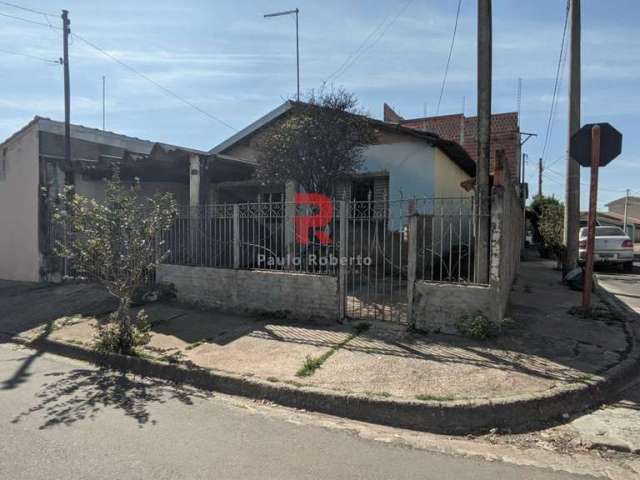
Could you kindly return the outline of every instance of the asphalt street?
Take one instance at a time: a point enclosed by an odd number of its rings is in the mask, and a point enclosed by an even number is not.
[[[635,263],[633,273],[619,273],[612,269],[598,269],[596,273],[598,277],[598,282],[609,291],[614,294],[631,308],[640,314],[640,263]]]
[[[0,345],[0,478],[5,479],[262,479],[399,479],[550,480],[590,478],[469,457],[451,456],[362,438],[345,431],[335,431],[315,425],[297,424],[254,412],[219,396],[188,388],[176,388],[163,382],[126,377],[120,373],[101,370],[88,364],[4,343]]]

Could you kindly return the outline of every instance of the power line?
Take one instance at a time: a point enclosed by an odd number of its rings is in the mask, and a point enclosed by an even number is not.
[[[325,79],[325,83],[335,79],[341,75],[354,64],[384,36],[388,30],[413,1],[414,0],[407,0],[407,2],[401,7],[393,18],[387,23],[389,15],[370,33],[356,50],[350,54],[340,67]],[[379,31],[380,31],[379,35],[367,46],[367,42]]]
[[[230,129],[236,131],[237,129],[228,123],[203,109],[159,83],[133,67],[119,59],[105,50],[76,33],[71,33],[72,37],[76,38],[84,43],[117,63],[160,89],[170,96],[189,106],[208,117],[220,123]]]
[[[38,60],[48,63],[55,64],[60,64],[60,60],[54,60],[48,59],[44,57],[17,52],[16,52],[0,49],[0,53],[3,53],[11,55],[21,56],[27,58]]]
[[[565,17],[562,37],[560,53],[557,66],[555,78],[551,105],[548,119],[543,147],[541,156],[543,159],[550,141],[552,128],[552,122],[557,100],[557,95],[561,73],[561,67],[563,63],[564,50],[565,44],[569,12],[569,2],[567,1],[565,13]]]
[[[323,81],[326,82],[330,81],[333,77],[337,76],[342,69],[346,67],[350,60],[356,56],[365,46],[370,39],[381,29],[390,17],[391,14],[388,14],[376,28],[374,28],[360,45],[357,49],[352,52],[347,57],[339,67]]]
[[[549,168],[553,166],[561,160],[565,158],[565,154],[562,154],[562,155],[558,157],[550,163],[545,166],[547,168]]]
[[[461,9],[462,0],[458,0],[457,10],[456,15],[452,37],[451,43],[446,64],[444,74],[443,80],[438,101],[436,111],[436,117],[439,113],[440,107],[446,83],[449,68],[455,41],[459,18],[460,13]]]
[[[77,38],[87,45],[101,53],[135,74],[154,85],[169,95],[199,112],[232,130],[237,131],[237,129],[228,123],[203,109],[181,96],[157,82],[143,73],[114,56],[100,47],[81,36],[75,33],[71,33],[71,38]],[[0,3],[34,13],[41,14],[45,16],[47,23],[40,22],[4,13],[0,13],[1,16],[57,30],[62,30],[62,27],[55,27],[51,25],[46,18],[49,14],[6,2],[0,1]],[[49,61],[48,59],[38,58],[41,60]],[[18,54],[13,52],[4,52],[7,53]]]
[[[13,3],[2,1],[0,1],[0,4],[18,9],[28,12],[47,16],[56,16],[59,14],[55,13],[49,13],[38,10],[37,10],[19,5]]]
[[[554,175],[558,178],[564,181],[565,175],[549,168],[549,166],[547,166],[544,171],[546,174],[550,173]],[[626,189],[613,188],[607,187],[603,187],[599,186],[598,189],[600,191],[614,192],[618,193],[622,192],[626,192]],[[586,182],[580,182],[580,185],[584,188],[590,187],[590,184]]]
[[[38,25],[57,30],[62,30],[62,28],[60,27],[56,27],[50,24],[51,23],[46,23],[28,19],[4,13],[0,13],[0,16],[17,20],[32,24]]]

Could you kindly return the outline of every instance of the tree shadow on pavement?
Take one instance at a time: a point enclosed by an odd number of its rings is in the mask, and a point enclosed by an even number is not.
[[[0,390],[8,390],[16,388],[21,384],[27,381],[30,375],[29,371],[32,365],[38,357],[39,357],[45,352],[41,349],[37,349],[25,358],[10,378],[1,382],[0,385]],[[42,333],[38,336],[37,340],[47,338],[53,330],[53,321],[48,321],[43,327]]]
[[[103,409],[118,409],[137,423],[139,427],[156,424],[148,408],[150,404],[162,404],[172,401],[177,401],[186,405],[193,405],[193,398],[211,398],[213,394],[193,388],[178,385],[157,379],[137,377],[123,372],[104,368],[96,369],[87,369],[83,368],[61,373],[51,373],[46,375],[50,380],[42,386],[36,397],[38,403],[14,418],[11,423],[18,423],[32,415],[43,416],[43,422],[39,428],[44,429],[61,425],[69,426],[79,421],[94,419]]]

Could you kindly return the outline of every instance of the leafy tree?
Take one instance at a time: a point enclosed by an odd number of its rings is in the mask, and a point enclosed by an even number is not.
[[[322,88],[318,93],[312,91],[305,102],[295,102],[292,111],[288,116],[262,135],[257,142],[257,149],[260,153],[258,158],[257,177],[266,181],[277,181],[296,180],[306,191],[333,195],[336,181],[342,176],[352,173],[360,168],[362,164],[361,152],[368,145],[375,141],[376,136],[367,119],[359,109],[357,100],[354,95],[342,89],[327,91]]]
[[[143,288],[151,272],[168,253],[162,242],[158,240],[162,233],[169,229],[176,219],[177,209],[173,196],[168,193],[158,194],[150,198],[141,198],[137,193],[140,184],[137,178],[132,187],[125,186],[119,177],[119,170],[115,168],[111,180],[106,181],[105,200],[101,202],[76,194],[70,188],[61,196],[54,210],[54,220],[64,225],[67,233],[64,240],[57,244],[58,254],[69,260],[76,274],[106,286],[107,290],[119,300],[119,309],[110,316],[110,322],[100,328],[96,345],[97,349],[126,354],[134,353],[135,347],[148,341],[148,323],[142,310],[134,319],[130,312],[131,301],[136,292]]]
[[[539,222],[542,215],[543,211],[546,206],[562,206],[562,204],[556,197],[552,196],[536,195],[533,199],[529,207],[533,214],[531,220],[533,231],[533,239],[534,243],[543,243],[544,241],[539,230]]]
[[[556,200],[547,202],[541,205],[541,211],[538,222],[538,227],[545,246],[554,256],[558,263],[558,269],[564,253],[563,239],[564,221],[564,207],[562,203]]]

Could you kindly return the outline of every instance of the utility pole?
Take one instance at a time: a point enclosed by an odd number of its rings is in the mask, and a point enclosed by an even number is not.
[[[627,232],[628,214],[628,207],[630,191],[628,188],[626,191],[625,203],[624,210],[624,226],[623,231],[624,229],[625,233]]]
[[[539,158],[538,173],[538,196],[542,198],[542,179],[543,169],[544,171],[543,165],[542,158]]]
[[[62,10],[63,32],[63,56],[64,78],[64,93],[65,115],[65,141],[64,145],[65,163],[65,183],[69,185],[73,184],[74,180],[71,165],[71,148],[70,125],[70,87],[69,66],[68,43],[68,39],[70,32],[70,23],[67,10]]]
[[[479,283],[488,283],[489,277],[489,254],[490,208],[489,174],[490,164],[491,91],[492,87],[492,23],[491,0],[478,0],[477,76],[478,116],[478,161],[476,167],[476,201],[478,216],[478,227],[476,245],[477,267],[476,278]]]
[[[566,183],[565,210],[564,215],[564,243],[566,250],[563,267],[565,274],[577,266],[580,207],[580,167],[577,161],[571,157],[567,146]],[[568,146],[573,134],[579,130],[580,126],[581,86],[581,23],[580,0],[569,0],[570,30],[570,57],[569,80],[569,113]]]

